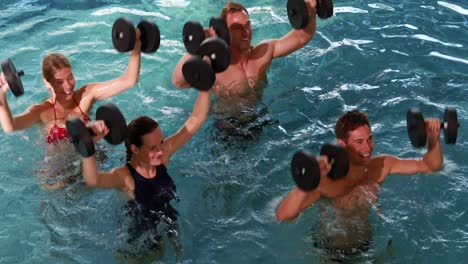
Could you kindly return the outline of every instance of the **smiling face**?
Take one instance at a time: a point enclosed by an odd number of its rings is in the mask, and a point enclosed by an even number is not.
[[[162,164],[162,159],[164,152],[163,144],[164,140],[163,135],[161,130],[158,126],[157,128],[141,137],[142,141],[142,146],[138,147],[132,144],[131,148],[135,158],[146,164],[154,166],[158,166]]]
[[[364,166],[368,164],[371,160],[372,152],[374,148],[373,136],[370,128],[366,125],[362,125],[353,130],[348,132],[348,136],[346,140],[341,140],[340,142],[345,145],[346,150],[347,148],[349,158],[351,163],[360,166]]]
[[[238,49],[242,51],[250,49],[251,45],[252,33],[251,23],[248,14],[244,11],[236,11],[227,13],[226,18],[226,22],[230,32],[231,43],[230,44],[232,48]]]
[[[70,63],[66,57],[62,54],[58,53],[50,53],[45,56],[42,62],[42,74],[45,85],[55,94],[57,100],[68,100],[72,99],[73,93],[75,86],[75,80],[72,72],[72,68]]]
[[[72,100],[73,93],[75,86],[75,80],[71,68],[61,68],[63,69],[56,70],[54,74],[52,79],[47,82],[51,85],[46,84],[49,88],[53,90],[57,100]]]
[[[347,149],[350,161],[350,163],[358,166],[367,165],[371,158],[371,156],[374,146],[372,134],[368,118],[365,113],[355,109],[356,110],[349,111],[343,114],[337,121],[334,130],[339,143]]]

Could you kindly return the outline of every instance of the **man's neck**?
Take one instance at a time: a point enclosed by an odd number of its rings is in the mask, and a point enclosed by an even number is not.
[[[243,50],[235,48],[231,48],[231,53],[232,57],[231,64],[242,64],[247,61],[250,54],[252,48],[247,49]]]
[[[354,182],[358,182],[363,179],[363,176],[367,173],[368,167],[367,169],[367,165],[358,165],[350,164],[349,167],[348,177]]]

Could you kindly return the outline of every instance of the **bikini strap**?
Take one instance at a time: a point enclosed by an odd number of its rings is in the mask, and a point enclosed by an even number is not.
[[[55,103],[56,102],[52,103],[52,105],[54,113],[54,124],[56,125],[57,118],[56,117]]]
[[[85,123],[86,123],[91,120],[89,116],[85,113],[84,113],[79,105],[73,97],[73,100],[75,104],[76,104],[80,111],[83,116]]]
[[[82,110],[79,105],[73,97],[74,104],[75,103],[76,104],[80,111],[83,116],[87,116]]]

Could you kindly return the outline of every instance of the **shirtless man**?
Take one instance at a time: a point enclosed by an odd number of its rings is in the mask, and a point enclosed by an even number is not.
[[[217,99],[214,104],[214,111],[227,117],[234,117],[239,118],[239,113],[249,113],[255,110],[256,103],[261,101],[264,89],[267,83],[267,78],[266,73],[273,59],[287,55],[305,46],[312,38],[316,30],[316,0],[307,0],[308,11],[309,17],[307,26],[303,29],[298,30],[294,29],[279,39],[272,39],[263,41],[254,46],[251,45],[252,35],[252,28],[247,9],[240,3],[232,2],[228,2],[222,10],[221,15],[225,20],[230,31],[230,47],[232,54],[232,61],[228,68],[223,72],[216,74],[216,81],[213,87],[213,91]],[[172,80],[175,86],[181,88],[186,88],[190,87],[189,83],[184,79],[182,72],[182,65],[193,55],[187,54],[180,59],[173,72]],[[242,123],[243,119],[238,121]],[[253,120],[247,120],[248,123]]]
[[[332,165],[325,156],[320,156],[318,160],[321,172],[319,185],[316,189],[306,192],[296,187],[284,198],[277,209],[276,216],[279,221],[285,221],[293,219],[321,198],[326,203],[321,203],[319,208],[329,217],[322,217],[318,226],[319,232],[322,232],[320,244],[331,254],[355,254],[368,249],[372,240],[371,227],[369,220],[369,205],[376,203],[380,186],[389,174],[410,174],[436,172],[441,169],[443,162],[443,154],[441,149],[439,136],[440,130],[440,119],[426,119],[426,128],[428,139],[428,150],[421,159],[403,159],[390,155],[385,154],[374,157],[371,156],[374,146],[372,134],[367,115],[357,110],[353,110],[342,115],[338,120],[335,126],[335,133],[339,144],[347,150],[349,159],[349,170],[346,176],[337,180],[330,179],[327,175]]]

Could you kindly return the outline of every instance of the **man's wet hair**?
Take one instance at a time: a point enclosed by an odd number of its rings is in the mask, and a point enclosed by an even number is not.
[[[228,2],[224,7],[222,10],[220,15],[224,18],[222,19],[226,19],[227,14],[229,13],[245,11],[248,16],[249,14],[247,10],[241,3],[235,2]]]
[[[368,116],[363,112],[357,109],[353,109],[355,110],[345,112],[344,114],[340,116],[336,123],[335,128],[334,127],[336,137],[345,141],[347,140],[349,136],[348,132],[352,131],[361,126],[366,125],[370,127]]]

